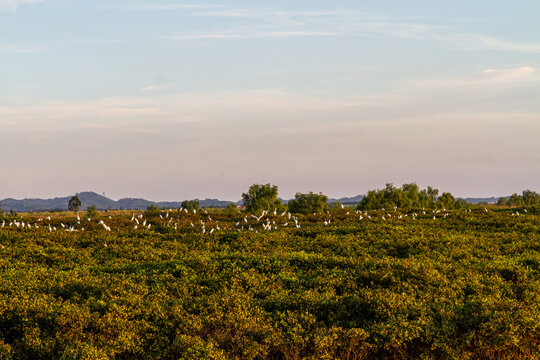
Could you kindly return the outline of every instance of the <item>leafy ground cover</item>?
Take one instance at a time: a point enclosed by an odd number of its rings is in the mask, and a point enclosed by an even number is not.
[[[480,210],[466,211],[380,211],[360,212],[344,208],[327,214],[292,217],[287,214],[267,213],[259,217],[241,213],[160,211],[150,214],[126,212],[100,213],[97,219],[71,213],[37,214],[0,218],[0,348],[0,359],[338,359],[421,358],[427,359],[538,358],[540,348],[540,214],[522,210]]]

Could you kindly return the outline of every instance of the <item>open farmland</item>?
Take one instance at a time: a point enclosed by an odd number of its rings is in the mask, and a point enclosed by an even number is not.
[[[358,211],[343,208],[323,215],[294,216],[270,212],[258,217],[238,212],[210,211],[110,212],[88,219],[85,213],[50,213],[0,216],[0,359],[254,359],[487,358],[537,358],[540,350],[540,211],[483,209],[468,211]]]

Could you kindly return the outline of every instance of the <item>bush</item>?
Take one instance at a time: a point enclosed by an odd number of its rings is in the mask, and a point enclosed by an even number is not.
[[[95,205],[92,205],[87,207],[87,214],[88,218],[95,218],[99,216],[99,214],[97,210]]]
[[[311,192],[306,194],[304,193],[296,193],[295,198],[289,201],[288,204],[289,211],[292,213],[300,213],[304,214],[321,213],[328,209],[328,197],[322,193],[316,194]]]
[[[157,206],[153,205],[149,205],[146,210],[145,213],[145,214],[147,217],[152,216],[156,216],[160,214],[161,212],[161,211]]]

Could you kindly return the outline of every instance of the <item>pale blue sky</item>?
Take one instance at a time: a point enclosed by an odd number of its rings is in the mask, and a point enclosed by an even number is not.
[[[212,197],[235,200],[254,182],[278,184],[282,197],[292,197],[296,191],[321,191],[333,197],[356,195],[391,182],[397,185],[415,180],[421,187],[429,184],[459,196],[504,195],[527,188],[540,189],[540,1],[516,1],[252,1],[122,1],[0,0],[0,150],[3,155],[0,180],[0,198],[61,196],[84,190],[104,191],[112,198],[139,196],[155,200],[176,200]]]

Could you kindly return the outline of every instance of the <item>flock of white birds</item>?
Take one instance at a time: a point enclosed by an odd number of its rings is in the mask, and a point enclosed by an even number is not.
[[[182,207],[177,212],[173,209],[163,210],[159,217],[153,217],[154,225],[159,225],[177,230],[179,225],[189,220],[189,225],[193,228],[198,228],[202,234],[210,234],[231,227],[228,223],[221,226],[219,221],[212,220],[211,215],[204,209],[197,214],[197,210],[188,210]],[[279,214],[276,209],[272,212],[264,210],[260,216],[248,214],[235,223],[234,227],[238,232],[247,231],[266,231],[289,227],[301,228],[299,218],[286,211]],[[3,221],[0,228],[17,228],[27,230],[45,228],[50,232],[57,231],[76,232],[85,231],[85,225],[94,222],[101,226],[104,230],[109,232],[113,230],[103,219],[99,220],[90,218],[82,219],[78,212],[75,221],[68,225],[61,222],[53,224],[50,216],[43,218],[38,218],[33,224],[22,219],[8,222]],[[357,219],[358,221],[379,219],[385,221],[392,219],[402,220],[409,219],[416,220],[419,214],[415,212],[411,213],[400,213],[396,207],[391,211],[380,210],[374,211],[365,211],[355,210],[340,214],[352,219]],[[133,213],[130,220],[133,230],[142,229],[150,230],[153,225],[142,213],[138,214]],[[435,210],[427,210],[422,210],[423,218],[445,218],[453,214],[445,209]],[[322,224],[329,227],[332,223],[333,214],[327,211],[323,216]],[[514,211],[511,216],[520,216],[519,211]],[[471,212],[471,209],[465,209],[464,212]],[[113,219],[110,215],[106,219]],[[484,207],[485,212],[490,211]]]

